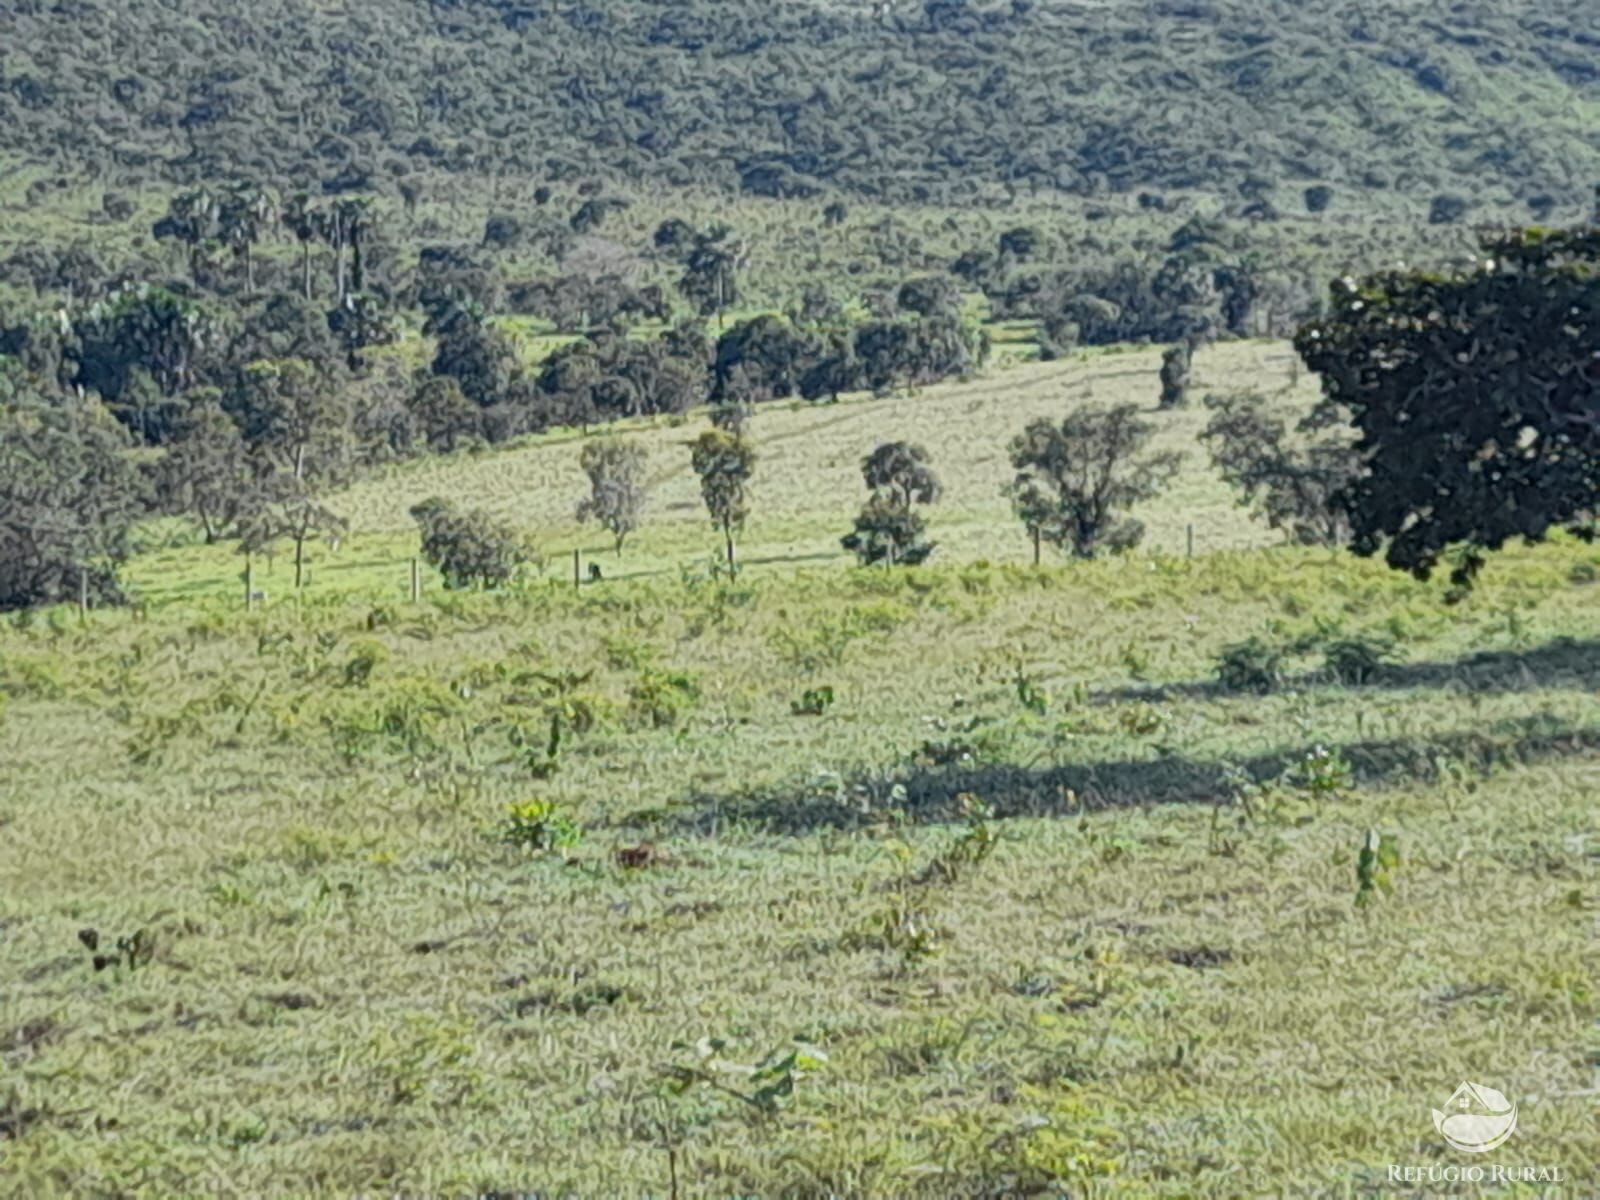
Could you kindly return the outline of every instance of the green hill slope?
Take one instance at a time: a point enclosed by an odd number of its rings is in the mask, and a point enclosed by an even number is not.
[[[1298,205],[1300,188],[1320,180],[1376,204],[1422,204],[1449,190],[1492,206],[1547,196],[1561,206],[1582,206],[1600,173],[1600,15],[1580,0],[1302,6],[1275,0],[1160,0],[1131,4],[930,0],[926,3],[548,3],[535,0],[353,0],[347,3],[194,1],[178,7],[142,0],[53,4],[24,0],[0,11],[0,155],[59,167],[171,180],[245,173],[356,189],[417,173],[463,172],[545,180],[602,176],[654,184],[696,183],[765,194],[825,191],[957,202],[1009,187],[1072,191],[1192,189]]]

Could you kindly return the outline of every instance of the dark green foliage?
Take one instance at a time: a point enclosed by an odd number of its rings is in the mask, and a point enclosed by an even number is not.
[[[1269,410],[1268,401],[1258,393],[1207,395],[1204,402],[1213,414],[1201,437],[1209,444],[1212,461],[1227,482],[1239,492],[1242,503],[1255,505],[1273,528],[1282,530],[1295,542],[1306,545],[1343,546],[1349,539],[1349,520],[1338,499],[1360,470],[1361,458],[1352,446],[1348,426],[1330,420],[1327,412],[1314,413],[1298,424],[1298,438],[1291,438],[1285,420]]]
[[[712,400],[718,402],[755,403],[794,395],[799,389],[799,379],[807,364],[815,360],[817,347],[814,340],[797,330],[782,316],[762,316],[735,325],[718,339],[712,373]]]
[[[1187,391],[1192,354],[1192,347],[1186,342],[1170,347],[1164,352],[1160,374],[1161,382],[1161,392],[1159,406],[1164,409],[1181,407],[1187,403]]]
[[[1393,654],[1393,643],[1371,637],[1346,637],[1324,643],[1324,668],[1343,683],[1351,685],[1361,685],[1372,681]]]
[[[430,321],[426,331],[435,335],[437,348],[432,365],[433,374],[454,378],[464,395],[482,409],[494,409],[510,399],[513,387],[521,378],[515,353],[504,335],[489,324],[483,311],[472,304],[451,304]]]
[[[680,331],[677,335],[643,341],[604,332],[573,342],[552,353],[542,365],[532,394],[523,399],[522,424],[535,429],[561,424],[582,425],[656,413],[679,413],[704,400],[708,382],[705,343]]]
[[[903,442],[881,444],[862,464],[863,477],[872,495],[856,519],[854,531],[840,541],[844,548],[856,554],[863,566],[883,562],[893,565],[915,565],[927,560],[937,545],[926,538],[926,522],[913,506],[932,504],[940,495],[941,485],[928,464],[928,455],[922,447]]]
[[[1094,557],[1102,551],[1118,552],[1136,546],[1143,534],[1143,524],[1125,514],[1129,508],[1158,494],[1178,468],[1182,456],[1172,452],[1152,454],[1145,451],[1154,427],[1139,418],[1136,406],[1124,405],[1109,409],[1085,409],[1073,412],[1059,426],[1045,419],[1035,421],[1011,444],[1011,461],[1019,473],[1007,490],[1016,512],[1030,533],[1080,558]]]
[[[95,406],[58,407],[35,404],[0,405],[0,611],[78,599],[83,585],[92,604],[121,603],[116,571],[129,552],[128,533],[145,508],[145,487],[130,457],[127,435]]]
[[[423,558],[442,574],[446,587],[452,589],[500,587],[515,578],[519,570],[535,561],[535,555],[523,540],[506,524],[481,511],[460,509],[451,502],[435,497],[414,506],[410,511],[421,532]]]
[[[166,452],[153,472],[156,503],[162,512],[192,516],[199,521],[207,543],[212,543],[236,530],[240,522],[260,506],[262,494],[248,447],[235,421],[226,414],[215,396],[194,396]]]
[[[1283,650],[1253,636],[1243,642],[1227,645],[1217,657],[1216,667],[1218,681],[1226,690],[1264,693],[1276,686],[1284,656]]]
[[[1310,368],[1321,375],[1326,401],[1349,413],[1367,469],[1346,487],[1338,500],[1350,517],[1353,550],[1367,556],[1386,546],[1387,563],[1426,579],[1450,546],[1463,547],[1450,578],[1457,589],[1469,586],[1486,550],[1497,549],[1512,537],[1538,541],[1554,525],[1591,531],[1600,475],[1600,238],[1600,228],[1566,233],[1531,230],[1485,237],[1480,265],[1453,275],[1398,271],[1334,285],[1330,316],[1302,328],[1295,345]]]
[[[1327,185],[1320,184],[1307,187],[1303,193],[1304,206],[1307,212],[1313,214],[1319,214],[1326,211],[1331,203],[1333,195],[1333,189]]]
[[[13,159],[50,158],[65,165],[112,164],[144,181],[316,180],[330,197],[383,185],[403,187],[408,208],[451,176],[515,178],[536,205],[551,200],[549,184],[596,176],[769,195],[805,195],[819,189],[877,199],[956,202],[984,192],[1188,193],[1201,184],[1231,196],[1252,179],[1321,179],[1349,190],[1398,179],[1418,212],[1440,188],[1576,193],[1593,176],[1594,145],[1575,115],[1594,95],[1584,7],[1550,0],[1529,5],[1473,0],[1438,21],[1432,11],[1395,6],[1351,21],[1290,7],[1270,13],[1271,37],[1262,39],[1262,8],[1242,1],[1102,8],[1089,20],[1070,6],[1032,2],[899,4],[880,21],[870,6],[805,3],[777,8],[753,0],[576,8],[482,0],[374,0],[359,9],[276,0],[98,7],[29,3],[0,7],[0,45],[29,49],[7,59],[0,95],[0,152]],[[1418,112],[1438,113],[1450,137],[1409,137]],[[609,187],[584,200],[585,226],[608,207]],[[844,222],[844,207],[831,197],[822,220]],[[1504,116],[1515,105],[1518,123],[1508,143]]]
[[[677,285],[679,291],[699,315],[721,317],[722,312],[739,301],[738,272],[744,264],[747,251],[743,243],[729,227],[719,225],[704,233],[697,235],[684,260],[684,271]]]
[[[422,382],[410,399],[410,410],[424,439],[431,448],[448,453],[484,435],[485,417],[482,409],[465,396],[457,379],[449,375],[433,375]]]
[[[791,712],[797,716],[823,716],[835,703],[835,689],[830,686],[823,686],[818,688],[806,689],[799,700],[791,701]]]
[[[734,532],[742,527],[749,514],[748,485],[757,460],[756,452],[750,442],[740,434],[719,429],[705,431],[691,446],[691,465],[700,480],[702,496],[712,521],[724,534],[727,564],[734,565]]]

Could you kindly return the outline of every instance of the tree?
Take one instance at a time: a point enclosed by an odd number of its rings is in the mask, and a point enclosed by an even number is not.
[[[773,315],[765,315],[737,323],[718,339],[713,364],[712,401],[750,404],[793,395],[798,389],[800,376],[808,361],[815,357],[816,348],[814,340],[792,326],[786,318]]]
[[[452,589],[476,587],[487,589],[502,586],[515,578],[519,570],[537,559],[531,548],[511,527],[480,510],[461,510],[450,501],[433,497],[411,508],[410,513],[422,533],[422,556],[443,575],[446,587]]]
[[[723,530],[728,566],[734,567],[734,531],[742,529],[749,512],[748,486],[757,458],[754,448],[742,435],[722,430],[707,430],[692,445],[692,468],[699,477],[703,499],[714,525]]]
[[[178,435],[154,471],[156,498],[162,511],[175,515],[191,515],[199,521],[208,545],[227,535],[262,505],[246,444],[235,422],[225,413],[217,399],[209,397],[192,402],[178,428]]]
[[[247,293],[255,292],[254,247],[276,214],[276,202],[270,193],[255,184],[239,184],[227,190],[217,204],[217,223],[219,239],[244,266]]]
[[[1600,471],[1600,228],[1560,232],[1529,230],[1484,236],[1480,243],[1484,257],[1475,267],[1449,274],[1395,271],[1334,284],[1327,315],[1302,327],[1294,344],[1307,366],[1321,376],[1325,402],[1348,414],[1364,469],[1337,497],[1351,521],[1351,549],[1365,557],[1386,546],[1387,564],[1426,580],[1450,547],[1460,548],[1450,576],[1456,595],[1469,586],[1486,552],[1515,537],[1536,542],[1558,525],[1592,536]]]
[[[1164,409],[1180,407],[1186,404],[1192,349],[1188,342],[1180,342],[1164,351],[1160,374],[1161,382],[1160,407]]]
[[[436,335],[437,343],[432,368],[433,374],[455,378],[465,395],[481,408],[491,408],[505,401],[520,374],[515,352],[504,334],[489,324],[483,311],[473,303],[451,304],[426,326],[424,332]]]
[[[455,451],[463,442],[482,436],[484,429],[483,410],[465,395],[456,379],[447,375],[434,375],[424,379],[411,399],[410,408],[430,448],[447,453]]]
[[[297,590],[305,585],[305,547],[314,537],[339,535],[349,527],[346,519],[320,502],[308,479],[272,473],[263,480],[263,503],[245,519],[241,527],[241,550],[247,554],[258,553],[280,538],[288,538],[294,544],[294,585]]]
[[[169,201],[167,213],[152,227],[153,236],[158,240],[172,239],[183,243],[186,248],[191,274],[197,269],[200,248],[208,241],[215,237],[219,208],[218,198],[209,189],[199,188],[174,195]]]
[[[160,396],[170,398],[196,384],[210,353],[221,341],[221,331],[207,310],[195,301],[163,288],[143,284],[126,286],[71,318],[71,337],[66,352],[77,368],[72,382],[96,390],[122,419],[148,441],[160,442],[166,430],[152,424],[150,405],[129,394],[139,371],[144,371]]]
[[[1264,397],[1247,392],[1206,396],[1204,403],[1214,414],[1200,437],[1210,445],[1211,459],[1229,485],[1240,493],[1242,503],[1255,505],[1274,529],[1282,529],[1298,544],[1336,546],[1347,544],[1350,532],[1349,518],[1336,499],[1357,475],[1361,462],[1349,439],[1327,430],[1320,438],[1311,435],[1327,426],[1314,415],[1299,423],[1300,440],[1292,442],[1285,420],[1269,411]]]
[[[326,314],[329,330],[339,338],[344,348],[346,364],[351,371],[359,371],[366,366],[365,352],[368,348],[393,344],[399,337],[399,332],[393,315],[383,301],[371,294],[351,292],[346,295],[343,303]]]
[[[1008,490],[1016,512],[1035,539],[1045,540],[1080,558],[1092,558],[1103,550],[1120,551],[1135,546],[1143,536],[1143,524],[1125,515],[1127,509],[1158,494],[1178,468],[1182,456],[1174,452],[1147,454],[1144,450],[1155,427],[1139,419],[1137,406],[1129,404],[1107,409],[1083,409],[1070,414],[1058,427],[1046,418],[1035,421],[1011,444],[1010,457],[1018,473]]]
[[[685,269],[677,288],[701,316],[716,316],[720,327],[723,314],[727,308],[737,303],[739,297],[737,275],[745,260],[745,249],[732,230],[724,226],[716,226],[712,230],[698,235],[685,261]]]
[[[647,454],[641,445],[616,439],[587,442],[580,456],[580,463],[590,482],[591,495],[578,505],[577,518],[581,521],[596,520],[614,536],[616,553],[620,556],[626,536],[637,528],[647,496],[645,477]]]
[[[864,566],[883,561],[891,564],[913,565],[925,561],[937,545],[926,539],[926,523],[913,506],[934,503],[942,492],[940,482],[928,464],[928,455],[922,447],[904,442],[880,444],[862,463],[863,477],[872,495],[856,519],[854,531],[840,540],[844,548],[855,553]]]
[[[224,406],[237,422],[254,455],[269,469],[298,478],[335,486],[347,476],[352,450],[350,410],[346,395],[311,365],[300,360],[260,360],[244,367],[235,386],[224,395]]]
[[[799,389],[801,396],[808,401],[816,401],[825,396],[832,402],[836,402],[840,394],[857,388],[861,383],[861,372],[855,357],[853,337],[847,332],[832,332],[827,335],[825,346],[819,357],[814,359],[800,376]]]
[[[294,542],[295,588],[303,587],[305,546],[312,537],[342,531],[344,519],[320,503],[319,493],[347,481],[353,460],[352,422],[348,397],[308,364],[297,360],[268,360],[251,364],[243,370],[238,385],[223,399],[251,447],[252,466],[259,491],[259,503],[246,522],[243,537],[245,552],[252,552],[283,536]]]
[[[293,195],[280,211],[280,221],[300,245],[301,251],[302,289],[304,300],[309,301],[313,299],[312,280],[312,247],[322,236],[327,224],[326,214],[317,208],[309,195],[303,192]]]
[[[0,611],[78,599],[82,587],[93,602],[118,604],[123,599],[116,572],[129,553],[128,533],[145,508],[146,488],[131,460],[127,434],[94,406],[55,406],[28,400],[0,408]]]

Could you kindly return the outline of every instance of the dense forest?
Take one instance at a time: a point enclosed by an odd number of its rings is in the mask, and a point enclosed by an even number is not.
[[[1138,189],[1199,190],[1287,208],[1310,185],[1426,206],[1440,193],[1458,193],[1486,205],[1585,203],[1600,145],[1600,14],[1584,0],[1430,2],[1393,6],[1164,0],[1119,4],[1018,0],[856,0],[828,3],[517,0],[367,0],[363,3],[14,0],[0,14],[0,155],[186,183],[240,172],[330,191],[370,190],[407,176],[446,172],[719,187],[765,196],[830,193],[957,204],[1012,189],[1056,189],[1085,196]]]

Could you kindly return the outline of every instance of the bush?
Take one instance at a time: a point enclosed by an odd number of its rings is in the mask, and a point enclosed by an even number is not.
[[[546,800],[533,800],[524,803],[507,805],[506,819],[499,830],[499,839],[506,844],[516,846],[531,852],[543,852],[568,848],[576,845],[582,840],[583,832],[579,824],[561,811],[554,802]]]
[[[1268,644],[1253,636],[1246,641],[1225,646],[1216,661],[1218,682],[1227,690],[1266,693],[1276,685],[1284,654],[1282,649]]]
[[[443,575],[447,589],[474,587],[493,588],[509,583],[522,568],[537,561],[537,555],[509,526],[480,510],[462,511],[449,501],[433,498],[411,508],[411,514],[421,528],[423,557]]]
[[[1378,639],[1357,637],[1337,640],[1329,643],[1324,647],[1324,665],[1326,670],[1345,684],[1358,685],[1368,682],[1380,671],[1393,652],[1392,644]]]

